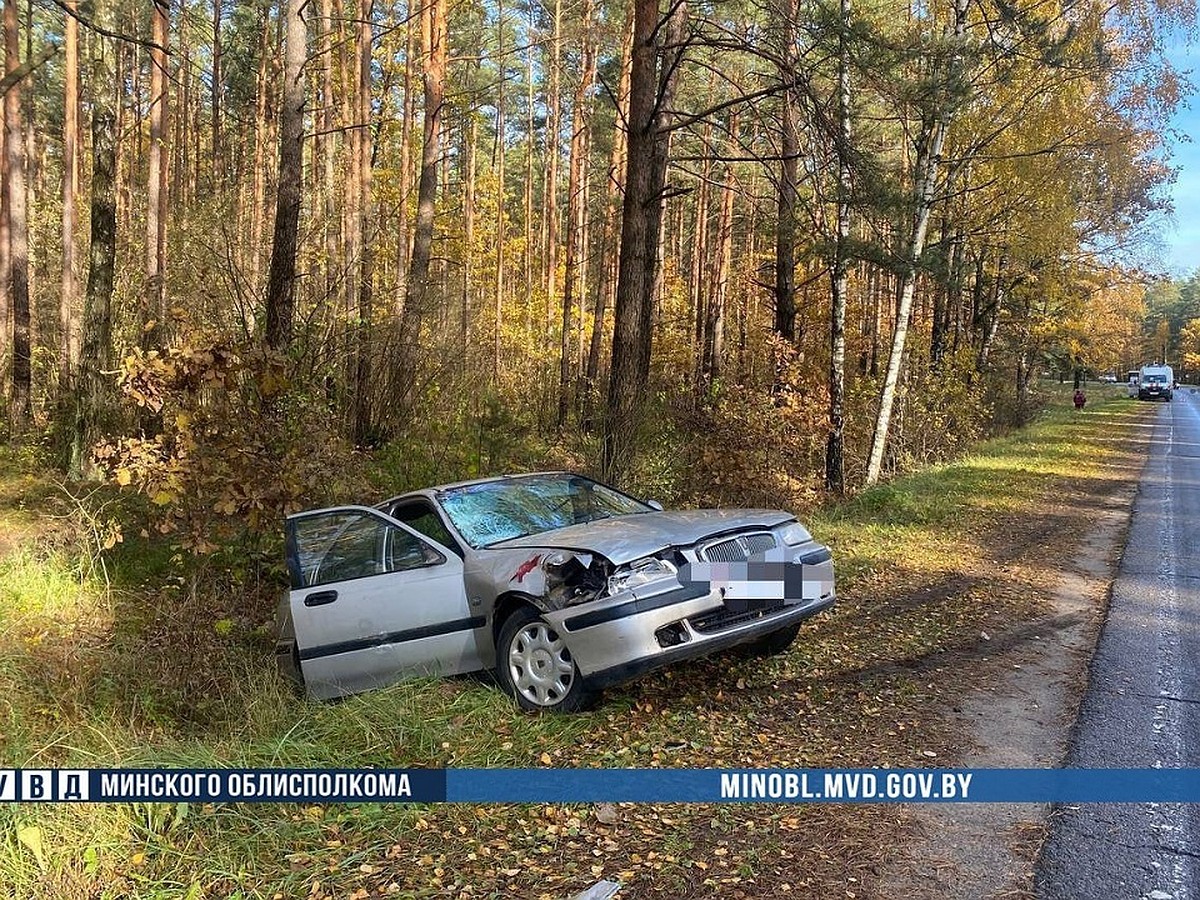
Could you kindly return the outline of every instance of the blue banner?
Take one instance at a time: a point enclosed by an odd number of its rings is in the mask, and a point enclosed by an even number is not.
[[[753,769],[741,770],[695,769],[136,769],[0,769],[0,802],[184,802],[207,803],[258,802],[339,803],[386,802],[421,803],[572,803],[595,802],[707,803],[785,802],[790,803],[942,803],[946,802],[1093,803],[1128,802],[1200,803],[1200,769]]]

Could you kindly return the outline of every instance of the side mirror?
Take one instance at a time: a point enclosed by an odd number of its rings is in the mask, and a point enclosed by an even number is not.
[[[663,511],[664,509],[663,505],[659,502],[651,499],[646,501],[646,505],[647,505],[656,511]]]

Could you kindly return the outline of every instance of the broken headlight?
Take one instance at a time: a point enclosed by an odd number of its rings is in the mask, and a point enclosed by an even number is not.
[[[608,594],[612,595],[633,589],[642,585],[667,577],[676,576],[677,568],[671,563],[665,560],[654,558],[647,558],[635,562],[613,574],[608,579]]]
[[[591,554],[562,551],[548,555],[542,562],[547,584],[547,596],[553,609],[597,599],[605,586],[605,573],[608,566],[603,560]]]

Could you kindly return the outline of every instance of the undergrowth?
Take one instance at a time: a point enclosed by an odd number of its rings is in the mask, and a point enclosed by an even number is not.
[[[1127,451],[1121,444],[1149,409],[1113,394],[1076,415],[1058,395],[1035,426],[975,446],[968,455],[805,513],[812,532],[835,548],[840,605],[811,623],[791,650],[770,662],[727,656],[676,667],[610,693],[597,709],[575,716],[525,716],[487,679],[413,680],[331,705],[301,700],[274,671],[265,602],[275,586],[234,581],[214,564],[210,580],[178,574],[183,560],[161,539],[129,530],[97,569],[90,551],[53,536],[36,541],[37,507],[54,507],[55,488],[15,451],[0,456],[0,533],[17,537],[0,555],[0,758],[7,766],[739,766],[912,765],[952,763],[957,745],[936,711],[963,675],[939,676],[946,652],[971,655],[983,629],[994,632],[1038,613],[1038,590],[991,566],[996,547],[1043,527],[1038,517],[1062,498],[1063,487],[1100,492],[1117,476],[1107,466]],[[780,884],[841,877],[872,859],[870,829],[901,829],[903,816],[893,809],[624,807],[617,822],[599,821],[586,807],[474,807],[107,804],[0,808],[0,895],[49,897],[482,896],[564,896],[605,874],[640,886],[639,896],[733,893],[735,884],[774,892]],[[384,453],[373,490],[434,473]],[[681,482],[652,461],[653,490]],[[802,876],[788,860],[810,849]]]

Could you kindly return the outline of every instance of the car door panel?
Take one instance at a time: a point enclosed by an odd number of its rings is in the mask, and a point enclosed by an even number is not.
[[[462,561],[431,541],[376,510],[363,507],[345,507],[296,515],[288,520],[289,567],[294,577],[289,599],[301,668],[308,693],[317,697],[332,697],[374,688],[406,676],[424,674],[453,674],[480,669],[477,630],[483,630],[486,622],[470,615],[464,587]]]

